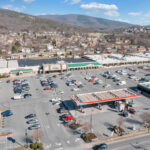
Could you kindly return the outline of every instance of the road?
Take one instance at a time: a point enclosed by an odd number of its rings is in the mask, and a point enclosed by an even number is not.
[[[78,91],[71,91],[72,87],[68,87],[65,83],[66,79],[60,79],[60,76],[56,78],[53,78],[53,81],[58,84],[57,95],[55,95],[54,91],[43,91],[43,88],[40,84],[40,80],[35,77],[25,77],[29,81],[30,89],[31,87],[30,93],[32,94],[32,98],[15,101],[10,99],[14,96],[12,83],[8,84],[5,78],[0,85],[0,93],[1,97],[0,102],[0,109],[6,109],[10,108],[14,115],[4,119],[4,127],[7,129],[12,129],[14,132],[13,138],[18,142],[16,143],[12,143],[5,138],[0,140],[0,150],[6,150],[9,148],[15,147],[26,144],[25,134],[27,131],[27,136],[32,139],[34,131],[27,130],[28,126],[29,126],[26,122],[25,116],[31,113],[36,113],[38,119],[41,126],[41,130],[43,134],[40,140],[44,143],[45,150],[54,150],[60,148],[66,150],[73,150],[77,149],[86,150],[93,147],[88,147],[88,144],[84,144],[84,143],[80,138],[80,134],[76,134],[71,130],[63,125],[59,118],[60,114],[56,113],[59,106],[53,105],[48,101],[56,96],[61,98],[64,102],[70,100],[71,95],[78,93],[84,93],[115,89],[130,87],[134,87],[138,84],[136,81],[129,79],[125,76],[120,75],[121,79],[125,79],[127,81],[127,85],[119,86],[114,82],[110,79],[106,79],[100,75],[108,69],[103,70],[92,70],[88,71],[89,76],[92,75],[96,75],[99,79],[103,81],[103,84],[98,85],[94,85],[85,80],[86,73],[84,71],[80,72],[76,71],[72,73],[72,78],[77,79],[77,81],[81,81],[83,83],[84,87]],[[109,128],[108,124],[116,125],[116,120],[120,117],[119,113],[108,109],[106,111],[93,114],[93,124],[93,130],[100,139],[105,135],[111,136],[111,131],[107,129]],[[147,111],[150,107],[150,100],[148,96],[142,96],[141,98],[137,98],[135,102],[135,107],[137,111],[136,115],[129,116],[130,119],[135,120],[140,120],[140,114]],[[137,142],[137,144],[148,144],[148,139],[144,140],[132,140],[111,144],[109,146],[111,150],[123,150],[125,149],[132,150]],[[89,122],[91,115],[86,116],[77,118],[85,122]],[[124,122],[124,128],[126,129],[133,126],[133,122]],[[105,82],[113,85],[107,89],[105,89],[102,87]],[[114,74],[116,74],[114,70],[123,69],[121,68],[110,68],[109,70]],[[139,77],[143,77],[144,73],[140,72],[135,74]],[[59,94],[59,90],[64,91],[64,94]],[[51,113],[48,115],[44,114],[47,112]],[[51,74],[47,76],[52,76]],[[129,73],[132,71],[128,71]]]
[[[143,150],[150,150],[150,135],[141,137],[136,138],[127,140],[120,142],[109,144],[108,149],[111,150],[138,150],[136,149]]]

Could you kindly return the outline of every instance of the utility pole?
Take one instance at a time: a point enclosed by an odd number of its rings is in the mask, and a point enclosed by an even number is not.
[[[93,130],[93,122],[92,124],[93,120],[92,111],[93,111],[91,107],[91,111],[90,124],[90,131],[92,134]]]
[[[28,148],[28,144],[27,135],[27,128],[25,131],[26,143]]]
[[[7,140],[8,140],[6,135],[6,150],[8,150]]]

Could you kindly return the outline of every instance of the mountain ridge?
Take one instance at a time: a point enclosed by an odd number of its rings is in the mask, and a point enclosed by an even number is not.
[[[13,31],[17,32],[25,30],[38,31],[49,31],[53,30],[62,31],[72,31],[89,32],[93,32],[97,30],[90,28],[86,28],[75,26],[70,25],[63,23],[48,19],[26,14],[5,9],[0,9],[0,32],[4,32]]]
[[[37,17],[44,18],[54,20],[60,22],[62,22],[68,24],[84,27],[89,27],[97,29],[101,29],[102,28],[107,29],[108,27],[108,29],[112,28],[110,29],[117,28],[124,28],[133,26],[135,25],[124,22],[112,20],[110,20],[102,18],[95,17],[83,15],[77,14],[69,14],[65,15],[40,15]]]

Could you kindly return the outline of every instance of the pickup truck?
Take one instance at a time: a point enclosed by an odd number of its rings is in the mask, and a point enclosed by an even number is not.
[[[14,95],[13,99],[16,100],[23,99],[25,97],[22,95]]]

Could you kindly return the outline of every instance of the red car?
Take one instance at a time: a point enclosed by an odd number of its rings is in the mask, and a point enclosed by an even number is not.
[[[95,80],[91,79],[88,81],[93,83],[94,81]]]
[[[73,118],[73,116],[67,115],[61,119],[64,121],[72,120]]]
[[[132,108],[130,108],[128,109],[129,113],[135,114],[137,112]]]
[[[96,76],[91,76],[92,79],[96,78]]]
[[[50,87],[46,87],[46,88],[43,89],[45,90],[51,90],[51,88]]]
[[[21,81],[16,79],[14,80],[13,81],[13,82],[17,82]]]

